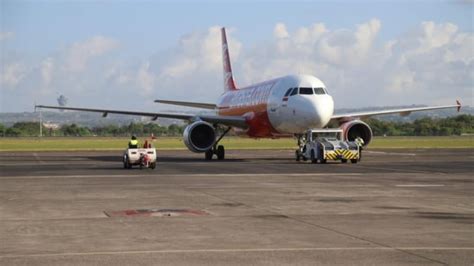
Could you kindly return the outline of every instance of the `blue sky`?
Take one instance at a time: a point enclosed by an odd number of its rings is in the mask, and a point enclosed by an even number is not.
[[[422,22],[432,22],[436,31],[444,31],[454,43],[456,34],[473,36],[473,4],[469,1],[308,1],[301,2],[243,1],[204,2],[170,1],[3,1],[1,3],[2,60],[3,82],[1,86],[2,112],[29,110],[28,102],[50,100],[58,92],[76,97],[75,106],[84,103],[102,103],[98,101],[87,101],[79,95],[96,95],[101,96],[112,86],[117,86],[117,100],[109,102],[116,107],[127,106],[125,96],[131,92],[104,78],[105,73],[99,73],[101,68],[122,73],[139,73],[144,70],[147,93],[139,94],[142,100],[164,96],[183,97],[183,93],[164,93],[165,88],[159,86],[165,82],[171,92],[182,86],[190,86],[175,77],[162,77],[166,64],[197,60],[196,58],[183,58],[183,47],[180,41],[190,38],[198,45],[213,33],[211,28],[215,26],[228,26],[231,30],[230,34],[240,46],[235,59],[242,62],[235,62],[237,77],[241,76],[244,82],[259,78],[246,73],[261,52],[266,51],[263,67],[268,68],[276,64],[275,58],[280,58],[278,62],[292,59],[291,50],[299,48],[297,44],[286,50],[272,50],[283,40],[275,37],[276,24],[281,23],[291,39],[302,28],[308,28],[317,23],[323,23],[329,34],[337,35],[346,34],[356,36],[358,26],[376,19],[380,27],[376,26],[376,35],[371,41],[371,50],[380,52],[394,40],[398,43],[403,43],[405,39],[417,40],[413,35],[430,28]],[[64,64],[71,58],[70,49],[85,47],[92,43],[101,47],[84,63],[86,70],[66,72]],[[192,76],[204,86],[218,86],[216,82],[207,79],[222,79],[221,71],[211,68],[205,73],[195,68],[185,73],[184,77]],[[467,80],[467,85],[458,84],[461,96],[470,96],[466,92],[472,80],[472,62],[464,60],[464,69],[458,69],[452,74]],[[6,102],[6,98],[22,97],[32,89],[31,85],[43,82],[47,78],[41,92],[34,95],[34,99],[23,99],[16,105]],[[88,77],[94,82],[93,92],[83,88],[80,94],[72,88],[78,81]],[[313,54],[308,50],[309,57],[319,59],[337,72],[337,63],[321,54]],[[423,82],[428,82],[426,73],[419,73],[411,67],[403,79],[410,76],[413,82],[422,82],[416,77],[423,77]],[[200,100],[213,101],[218,95],[219,89],[212,88],[206,93],[197,95]],[[333,86],[337,95],[342,95],[343,85],[331,81],[336,75],[321,72]],[[370,69],[375,68],[360,58],[353,64]],[[414,103],[437,103],[443,101],[441,96]],[[449,54],[449,43],[443,43],[446,49],[429,52]],[[400,97],[393,101],[380,101],[381,104],[398,104],[404,98]],[[349,104],[355,106],[370,106],[375,104],[361,101]],[[262,69],[268,73],[279,73],[285,69]],[[125,85],[137,90],[141,86],[132,83]],[[454,33],[445,27],[448,23],[456,28]],[[193,52],[186,56],[197,57],[204,55]],[[390,69],[389,71],[404,73],[403,69]],[[399,49],[417,50],[413,47],[406,48],[408,44]],[[344,74],[355,69],[344,69]],[[353,78],[361,73],[352,73]],[[91,86],[86,81],[82,86]],[[380,95],[381,99],[391,94]],[[305,62],[308,66],[316,62]],[[472,101],[472,92],[468,101]],[[16,73],[17,77],[8,76]]]
[[[384,24],[384,30],[380,37],[384,39],[390,39],[402,33],[408,28],[422,21],[451,22],[459,26],[461,30],[473,32],[473,5],[452,1],[377,1],[306,1],[302,2],[240,1],[214,1],[197,3],[193,1],[64,1],[2,1],[2,30],[15,32],[15,40],[7,43],[7,47],[15,47],[40,54],[52,52],[58,47],[98,34],[113,37],[123,42],[131,55],[145,55],[172,46],[181,35],[215,25],[220,25],[238,28],[238,35],[245,44],[268,39],[275,23],[284,22],[290,30],[317,22],[323,22],[330,28],[348,28],[373,18],[380,18]]]

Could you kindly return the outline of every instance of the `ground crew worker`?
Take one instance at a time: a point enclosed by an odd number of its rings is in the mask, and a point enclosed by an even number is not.
[[[360,137],[358,137],[354,140],[358,146],[359,154],[359,161],[361,161],[362,155],[362,151],[364,143],[365,144],[364,140]]]
[[[144,148],[151,148],[151,142],[148,142],[148,140],[145,140],[143,147]]]
[[[128,144],[129,149],[134,149],[138,148],[138,141],[135,135],[132,135],[131,139]]]

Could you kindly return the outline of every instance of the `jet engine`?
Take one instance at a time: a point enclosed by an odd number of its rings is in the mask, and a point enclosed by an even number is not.
[[[198,121],[190,124],[185,128],[183,135],[183,139],[185,144],[190,151],[198,153],[206,151],[213,147],[216,139],[216,135],[214,127],[210,124],[206,122],[202,121]]]
[[[358,120],[352,120],[354,121],[349,121],[344,123],[340,125],[340,127],[343,131],[343,136],[345,140],[354,141],[357,137],[361,137],[364,141],[364,146],[368,145],[370,142],[372,138],[372,131],[369,125],[362,121]]]

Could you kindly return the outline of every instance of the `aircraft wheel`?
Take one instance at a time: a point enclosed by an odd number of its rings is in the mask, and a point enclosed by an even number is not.
[[[205,160],[212,160],[213,154],[213,153],[212,149],[210,149],[206,151],[205,154]]]
[[[225,157],[225,150],[223,145],[219,145],[217,148],[217,153],[216,151],[217,157],[218,160],[223,160]]]
[[[319,153],[318,154],[318,158],[320,163],[326,163],[327,161],[328,160],[324,159],[324,155],[322,147],[319,147],[318,149]]]
[[[129,161],[128,158],[127,154],[126,156],[125,154],[123,161],[123,165],[125,169],[131,169],[132,167],[132,166]]]
[[[123,156],[123,167],[124,169],[128,168],[128,165],[127,156]]]
[[[152,163],[150,163],[150,167],[151,169],[155,169],[156,165],[156,162]]]
[[[312,163],[317,163],[317,160],[315,156],[314,150],[311,150],[310,158]]]

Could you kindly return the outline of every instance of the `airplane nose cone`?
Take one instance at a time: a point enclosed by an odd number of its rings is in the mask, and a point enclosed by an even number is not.
[[[305,104],[305,117],[307,121],[311,126],[313,128],[320,128],[325,126],[330,120],[334,110],[334,103],[332,97],[328,95],[319,95],[315,97],[308,98]]]
[[[325,95],[323,96],[319,96],[316,98],[320,97],[322,98],[317,100],[317,111],[321,120],[321,127],[322,127],[326,126],[329,122],[333,114],[334,110],[334,103],[333,98],[329,95]]]

